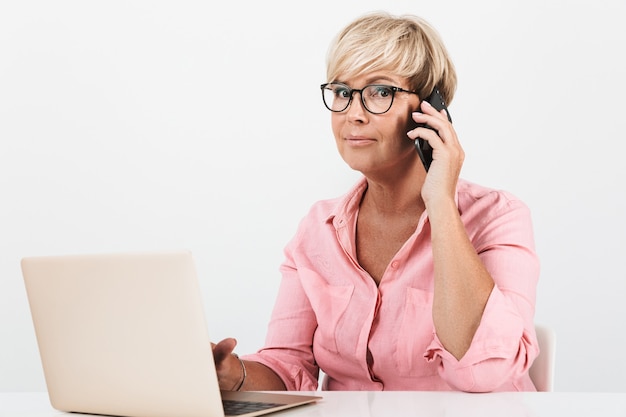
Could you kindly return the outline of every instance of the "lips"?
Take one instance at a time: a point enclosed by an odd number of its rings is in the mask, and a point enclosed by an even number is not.
[[[349,136],[345,138],[345,141],[349,144],[353,146],[365,146],[376,142],[376,140],[368,137],[358,136]]]

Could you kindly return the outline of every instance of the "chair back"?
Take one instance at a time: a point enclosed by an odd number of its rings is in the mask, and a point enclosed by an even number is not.
[[[529,371],[530,377],[538,391],[547,392],[552,392],[554,388],[554,381],[556,350],[556,336],[554,331],[547,326],[536,324],[535,327],[540,353],[533,363]]]

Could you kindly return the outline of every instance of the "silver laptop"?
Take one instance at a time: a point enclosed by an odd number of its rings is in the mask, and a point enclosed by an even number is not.
[[[21,264],[51,406],[62,411],[122,416],[187,417],[222,417],[226,415],[256,416],[314,402],[321,398],[317,396],[254,392],[220,392],[205,319],[201,294],[191,252],[73,255],[23,258]],[[229,412],[223,404],[239,406],[239,411]]]

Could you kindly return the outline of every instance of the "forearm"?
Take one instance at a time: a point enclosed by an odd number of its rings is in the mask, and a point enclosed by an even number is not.
[[[472,392],[487,392],[497,390],[507,390],[532,389],[524,375],[538,353],[536,340],[533,336],[533,325],[532,314],[527,311],[520,312],[511,298],[516,295],[502,293],[498,287],[493,289],[484,310],[480,325],[476,331],[470,348],[459,362],[443,345],[440,340],[435,340],[429,347],[427,358],[431,360],[441,359],[440,375],[455,389]]]
[[[453,200],[429,209],[429,218],[431,225],[435,280],[434,284],[433,321],[438,338],[446,349],[457,359],[461,359],[469,348],[482,317],[483,311],[494,285],[493,280],[480,259],[470,241]]]

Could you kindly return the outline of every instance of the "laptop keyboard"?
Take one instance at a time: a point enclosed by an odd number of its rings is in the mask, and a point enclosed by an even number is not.
[[[283,405],[282,404],[263,402],[238,401],[230,400],[223,400],[224,413],[228,416],[234,416],[263,410]]]

